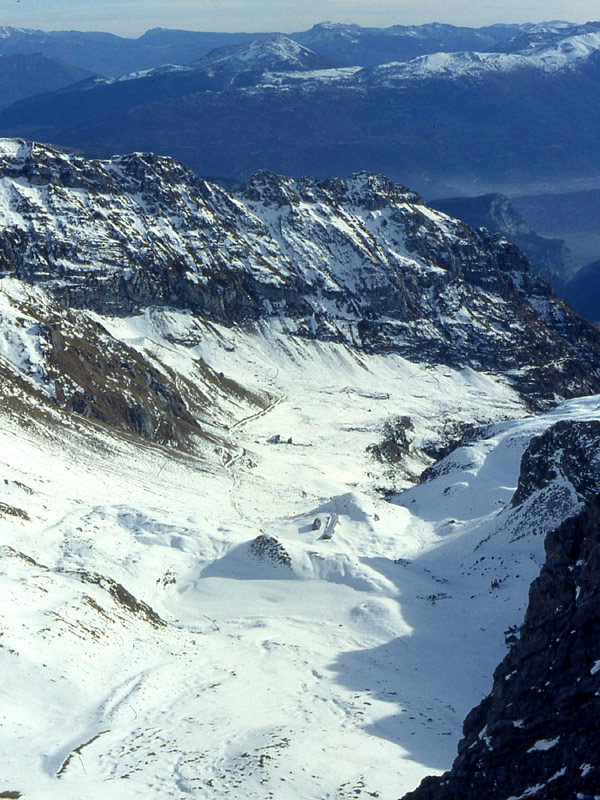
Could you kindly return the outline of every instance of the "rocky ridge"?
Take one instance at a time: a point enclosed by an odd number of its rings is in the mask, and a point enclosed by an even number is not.
[[[511,502],[513,507],[524,503],[537,493],[544,492],[554,484],[558,490],[571,486],[578,502],[589,501],[600,489],[599,481],[600,469],[600,427],[597,422],[585,422],[577,423],[562,421],[552,426],[543,434],[532,439],[522,458],[518,485]],[[554,497],[549,505],[559,505],[558,498]]]
[[[597,366],[600,344],[598,332],[571,312],[530,269],[523,255],[503,238],[467,226],[427,207],[418,195],[380,176],[361,172],[347,179],[288,179],[263,170],[233,194],[206,182],[174,160],[147,154],[114,157],[108,161],[88,160],[19,140],[4,140],[0,162],[1,205],[0,272],[48,289],[64,304],[118,316],[131,314],[149,306],[176,307],[225,325],[257,326],[261,320],[277,321],[292,336],[342,342],[365,352],[394,352],[411,359],[508,374],[511,382],[535,404],[589,392],[600,386]]]

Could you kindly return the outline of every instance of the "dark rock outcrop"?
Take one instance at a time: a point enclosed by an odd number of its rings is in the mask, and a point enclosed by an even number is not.
[[[291,558],[284,546],[275,537],[264,534],[261,534],[249,544],[249,553],[255,560],[273,566],[283,566],[291,570],[292,563]]]
[[[543,491],[553,484],[564,487],[571,486],[581,502],[588,500],[600,490],[600,422],[563,420],[548,429],[541,435],[533,438],[522,457],[518,485],[511,501],[512,506],[520,505],[529,499],[534,493]]]
[[[384,437],[382,441],[374,445],[370,445],[367,449],[377,460],[383,463],[395,464],[401,461],[409,453],[410,445],[409,433],[415,429],[409,416],[402,416],[397,418],[390,420],[384,424],[383,431]]]
[[[425,779],[417,790],[406,795],[404,800],[512,800],[528,798],[535,800],[593,800],[600,794],[600,765],[597,755],[600,745],[600,535],[600,495],[595,495],[579,515],[568,520],[548,535],[546,541],[546,563],[531,588],[527,613],[518,639],[496,671],[492,693],[467,716],[457,758],[451,770],[440,777]]]

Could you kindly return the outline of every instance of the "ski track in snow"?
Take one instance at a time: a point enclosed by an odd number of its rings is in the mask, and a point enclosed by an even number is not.
[[[188,797],[330,800],[370,797],[393,800],[452,763],[464,716],[490,689],[492,672],[505,651],[503,630],[522,621],[529,585],[543,561],[543,535],[519,527],[508,505],[516,486],[521,455],[530,439],[561,418],[600,419],[599,398],[570,401],[540,417],[528,417],[513,391],[488,376],[412,364],[396,356],[355,356],[346,346],[297,340],[269,331],[206,330],[192,349],[165,341],[165,329],[186,326],[186,315],[154,314],[106,322],[124,341],[182,364],[191,354],[250,388],[267,387],[274,400],[254,414],[243,408],[229,428],[230,456],[200,447],[195,458],[127,440],[93,425],[44,431],[35,421],[25,431],[4,413],[0,414],[2,502],[26,516],[0,515],[0,662],[3,675],[0,736],[5,757],[0,791],[20,791],[24,797],[94,800],[114,791],[119,798]],[[451,454],[447,472],[412,488],[373,459],[365,449],[380,440],[383,422],[406,413],[415,421],[415,448],[449,418],[490,424],[482,439]],[[289,561],[255,556],[249,544],[260,535],[278,540]],[[108,577],[155,610],[157,620],[93,576]],[[420,472],[428,463],[413,455],[408,471]],[[404,491],[386,500],[380,490],[387,485]]]

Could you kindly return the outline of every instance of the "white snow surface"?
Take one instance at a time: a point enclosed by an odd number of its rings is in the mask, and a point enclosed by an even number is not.
[[[326,68],[325,69],[281,72],[269,72],[265,74],[259,86],[260,90],[267,87],[278,87],[303,83],[310,85],[337,84],[341,83],[349,84],[356,73],[363,69],[358,66],[352,66],[350,67]]]
[[[489,691],[494,668],[505,653],[503,630],[522,621],[529,585],[543,561],[543,520],[525,526],[508,504],[517,483],[521,455],[531,438],[560,419],[600,419],[600,397],[570,401],[539,417],[528,416],[515,393],[497,379],[479,373],[414,364],[394,355],[359,355],[343,345],[298,339],[266,324],[251,332],[202,324],[184,312],[153,310],[137,317],[101,320],[111,334],[186,375],[190,358],[201,356],[213,368],[253,389],[268,390],[275,400],[263,411],[239,416],[228,429],[229,448],[185,454],[123,436],[80,419],[30,420],[26,426],[0,408],[0,630],[2,786],[38,800],[103,800],[110,791],[120,798],[179,798],[195,792],[213,797],[301,800],[367,797],[395,800],[429,774],[445,771],[453,760],[465,713]],[[365,450],[381,438],[381,426],[390,418],[405,414],[415,423],[411,469],[417,475],[429,462],[417,453],[450,419],[490,423],[482,439],[449,455],[439,476],[385,500],[379,488],[393,479]],[[261,555],[250,545],[260,534],[275,539],[288,555],[283,564]],[[155,610],[164,626],[131,599],[117,584]],[[2,357],[24,364],[25,356],[6,347]]]
[[[549,740],[546,739],[537,741],[527,752],[545,751],[549,750],[558,744],[561,738],[557,738]]]
[[[370,82],[390,86],[412,80],[420,80],[426,78],[461,78],[467,76],[479,76],[492,73],[508,73],[520,70],[535,70],[548,73],[575,68],[582,62],[598,52],[600,48],[600,33],[592,32],[569,37],[552,44],[533,45],[524,51],[513,53],[487,53],[469,52],[447,53],[441,52],[415,58],[407,62],[392,62],[364,72]]]
[[[187,73],[195,71],[193,67],[179,64],[164,64],[159,67],[136,71],[131,73],[127,73],[116,78],[101,81],[106,84],[111,84],[124,82],[159,75],[173,73]]]
[[[368,85],[394,87],[409,82],[432,78],[461,79],[467,76],[480,77],[490,74],[510,73],[520,70],[538,71],[548,73],[569,69],[576,69],[589,58],[597,54],[600,47],[600,32],[592,31],[568,36],[557,41],[542,37],[523,50],[512,53],[494,52],[439,52],[422,56],[403,62],[391,62],[354,72],[357,86],[367,83]]]

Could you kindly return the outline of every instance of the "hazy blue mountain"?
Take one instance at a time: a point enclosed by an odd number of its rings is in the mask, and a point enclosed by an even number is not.
[[[555,41],[555,28],[549,27],[547,46],[516,53],[480,52],[438,53],[372,67],[336,67],[309,49],[302,50],[288,37],[274,36],[212,53],[187,66],[167,66],[109,81],[88,81],[72,88],[23,101],[0,113],[0,135],[39,139],[100,154],[150,150],[179,158],[200,173],[241,180],[264,166],[292,176],[348,174],[360,168],[389,175],[392,179],[407,182],[428,196],[479,193],[496,189],[509,194],[558,190],[586,180],[593,187],[597,172],[598,132],[600,125],[600,33],[592,27]]]
[[[600,189],[589,189],[588,190],[513,197],[512,201],[530,225],[543,234],[564,239],[573,255],[576,266],[581,267],[600,258]]]
[[[600,259],[581,268],[571,280],[562,288],[560,294],[580,315],[593,322],[600,323]]]
[[[129,41],[108,33],[69,31],[59,31],[49,32],[8,27],[1,27],[0,32],[0,55],[32,54],[39,53],[49,58],[61,60],[92,72],[105,75],[117,74],[135,67],[128,66],[129,61],[124,52],[124,42]]]
[[[345,65],[357,65],[369,66],[394,61],[404,61],[423,55],[440,51],[451,52],[470,50],[493,50],[501,42],[513,37],[528,26],[514,25],[498,25],[477,29],[435,23],[417,26],[396,25],[388,28],[366,28],[351,24],[339,24],[326,22],[313,26],[309,31],[293,34],[292,38],[323,56]]]
[[[0,56],[0,106],[7,106],[19,100],[45,92],[55,91],[90,76],[89,72],[62,62],[50,59],[38,53],[29,55],[22,55]]]
[[[160,28],[151,29],[135,40],[105,33],[70,31],[43,31],[0,26],[0,55],[41,53],[50,58],[62,60],[106,77],[117,77],[125,73],[154,68],[168,63],[187,64],[200,58],[215,48],[229,46],[269,36],[265,33],[227,33],[175,30]],[[502,25],[479,29],[461,28],[448,25],[396,26],[389,28],[363,28],[359,26],[322,23],[307,31],[292,34],[291,38],[315,51],[325,59],[344,64],[367,66],[395,60],[404,60],[440,50],[490,49],[528,26]]]
[[[0,27],[0,55],[28,54],[41,53],[50,58],[61,60],[98,74],[114,77],[133,71],[153,68],[168,63],[187,63],[199,58],[214,48],[229,45],[261,36],[261,34],[210,33],[159,29],[150,30],[137,39],[130,39],[106,33],[71,31],[46,31]]]
[[[523,251],[535,271],[556,288],[563,285],[574,273],[573,259],[563,240],[544,237],[536,233],[525,221],[517,209],[505,195],[493,193],[480,196],[448,198],[429,202],[429,206],[461,219],[476,228],[485,227],[493,232],[503,234]]]

